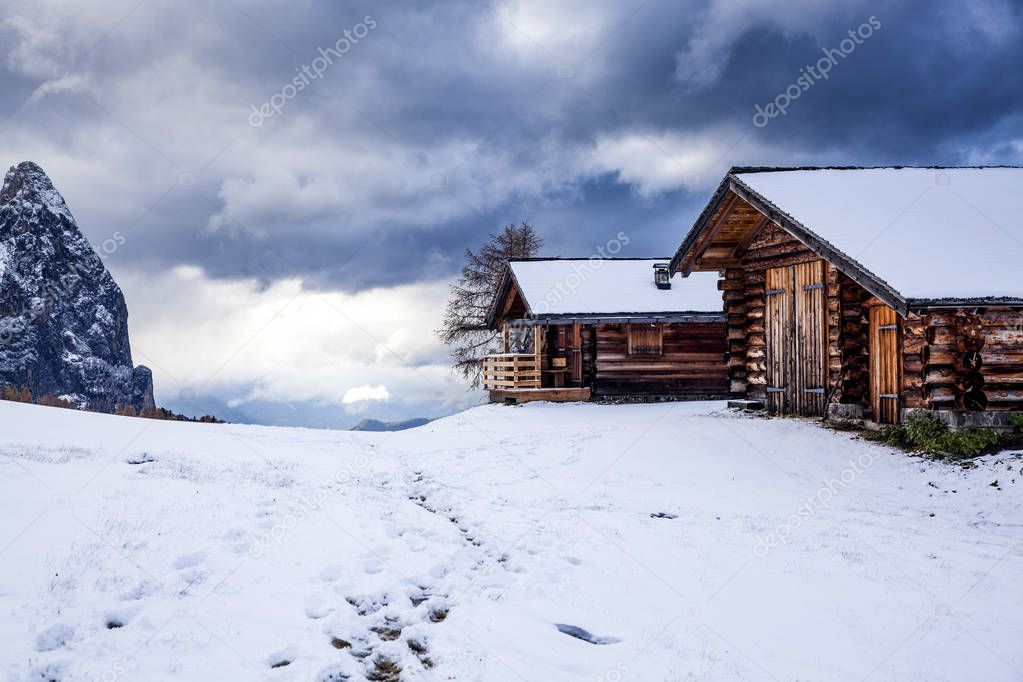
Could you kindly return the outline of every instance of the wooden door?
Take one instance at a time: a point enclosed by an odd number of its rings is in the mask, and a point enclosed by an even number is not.
[[[796,404],[795,412],[802,415],[822,416],[826,407],[827,325],[825,267],[823,260],[793,266],[794,292],[795,349],[793,355],[795,360],[793,368],[795,383],[793,398]]]
[[[768,410],[773,413],[785,413],[792,410],[789,394],[792,359],[791,355],[792,347],[790,342],[793,324],[792,315],[792,278],[791,267],[767,269],[765,279],[765,294],[766,298],[765,313],[767,380],[766,396]]]
[[[886,306],[875,306],[870,309],[870,396],[875,422],[892,424],[898,422],[900,409],[899,384],[900,379],[899,364],[899,323],[896,311]]]
[[[818,416],[824,414],[826,399],[827,331],[826,304],[825,263],[818,261],[767,270],[765,281],[766,308],[765,316],[768,410],[778,413],[793,413],[808,416]]]

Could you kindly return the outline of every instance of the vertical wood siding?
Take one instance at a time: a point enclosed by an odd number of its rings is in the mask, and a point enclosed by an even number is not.
[[[870,308],[870,396],[874,420],[881,423],[895,423],[899,421],[900,407],[900,379],[899,320],[896,311],[887,306],[877,305]]]
[[[811,289],[812,297],[800,303],[804,314],[812,314],[814,356],[811,369],[803,369],[804,388],[825,388],[824,393],[809,393],[807,410],[817,413],[824,412],[827,401],[859,404],[869,410],[867,351],[867,310],[863,303],[870,297],[861,287],[840,272],[779,227],[773,225],[766,228],[751,243],[739,267],[726,269],[718,287],[723,291],[730,356],[728,364],[731,394],[777,403],[778,397],[769,399],[766,388],[770,385],[765,317],[768,313],[767,289],[782,287],[767,285],[768,269],[798,266],[809,268],[801,271],[802,285],[823,280],[824,289]],[[819,374],[823,359],[823,375]],[[794,412],[794,406],[784,408]]]
[[[810,416],[818,416],[824,413],[828,390],[828,338],[827,287],[824,261],[816,260],[783,267],[767,269],[765,275],[767,384],[765,388],[769,410],[776,412],[788,412]]]

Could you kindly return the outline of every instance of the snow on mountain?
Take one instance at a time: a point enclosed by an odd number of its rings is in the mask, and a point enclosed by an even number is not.
[[[721,403],[485,406],[396,434],[172,423],[0,402],[0,679],[540,680],[1018,680],[1023,669],[1023,460],[1015,453],[983,457],[970,469],[916,458],[799,420],[750,418],[727,413]]]
[[[152,372],[144,366],[133,367],[127,328],[127,311],[122,293],[78,227],[64,201],[42,169],[34,163],[25,162],[9,169],[0,192],[0,384],[29,388],[35,397],[63,395],[79,406],[109,412],[122,403],[140,409],[153,406]]]

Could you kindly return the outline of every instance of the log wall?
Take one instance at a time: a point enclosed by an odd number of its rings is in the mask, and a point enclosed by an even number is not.
[[[771,225],[752,241],[739,267],[726,269],[718,287],[723,291],[729,349],[729,381],[731,394],[762,400],[766,398],[767,372],[765,323],[765,278],[767,269],[817,261],[820,257],[779,227]],[[827,349],[826,367],[830,398],[834,403],[842,399],[844,386],[843,369],[844,346],[843,325],[846,318],[859,318],[859,309],[852,310],[854,303],[859,301],[858,294],[848,293],[843,295],[843,287],[857,286],[838,272],[830,263],[826,263]],[[850,376],[850,385],[861,380],[860,376]],[[859,335],[860,326],[850,325],[850,330]]]
[[[1023,308],[999,307],[935,309],[910,314],[903,324],[903,390],[905,407],[912,408],[963,410],[1023,410]]]
[[[663,329],[663,352],[659,355],[629,355],[627,324],[599,324],[595,330],[595,370],[592,377],[594,394],[601,397],[630,396],[693,398],[722,398],[728,395],[728,371],[724,361],[726,346],[724,323],[702,323],[666,324]]]
[[[987,307],[979,308],[936,309],[914,312],[899,320],[899,350],[901,366],[900,405],[905,408],[957,410],[1023,410],[1023,307]],[[737,266],[726,268],[720,281],[726,316],[729,391],[733,395],[766,401],[767,372],[765,324],[765,270],[808,262],[820,258],[781,228],[771,224],[755,238]],[[870,400],[870,363],[869,316],[871,307],[884,304],[846,275],[827,262],[827,368],[830,402],[862,406],[866,418],[875,419]]]

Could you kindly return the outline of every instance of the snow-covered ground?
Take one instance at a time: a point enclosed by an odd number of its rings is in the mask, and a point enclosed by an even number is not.
[[[1023,459],[1011,453],[981,459],[973,470],[922,460],[796,420],[750,418],[727,413],[721,404],[487,406],[396,434],[157,422],[0,402],[0,676],[15,680],[283,680],[396,679],[386,661],[401,667],[400,679],[649,681],[654,680],[1023,680]],[[599,645],[564,634],[558,624],[587,630]]]

